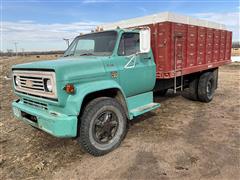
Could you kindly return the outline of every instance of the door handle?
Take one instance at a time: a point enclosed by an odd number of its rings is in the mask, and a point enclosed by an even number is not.
[[[150,57],[145,57],[144,59],[148,60],[152,58]]]

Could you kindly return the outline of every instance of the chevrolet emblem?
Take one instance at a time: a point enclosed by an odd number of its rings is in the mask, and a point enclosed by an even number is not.
[[[32,87],[33,83],[31,80],[26,80],[26,86],[28,87]]]

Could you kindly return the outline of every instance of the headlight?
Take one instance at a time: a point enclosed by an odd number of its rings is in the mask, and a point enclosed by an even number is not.
[[[15,78],[15,85],[19,86],[20,84],[20,77],[19,76],[15,76],[14,80]]]
[[[45,82],[45,88],[48,92],[52,92],[53,88],[53,87],[52,83],[50,79],[46,79]]]

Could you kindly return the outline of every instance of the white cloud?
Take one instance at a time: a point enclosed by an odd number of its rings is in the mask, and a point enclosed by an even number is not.
[[[94,29],[97,24],[103,24],[99,22],[85,22],[61,23],[43,24],[32,21],[26,20],[22,20],[15,22],[7,21],[3,21],[0,31],[2,33],[1,40],[3,45],[0,49],[6,51],[6,49],[14,49],[14,42],[18,42],[19,48],[23,48],[27,51],[36,50],[54,50],[65,49],[66,45],[62,38],[73,38],[81,32],[83,33],[90,32],[90,30]],[[240,14],[239,12],[223,13],[209,13],[198,13],[191,15],[199,18],[221,23],[226,25],[233,33],[233,40],[235,41],[240,39],[239,31],[240,29],[240,22],[239,18]],[[146,9],[138,7],[140,11],[145,11]]]
[[[207,20],[216,22],[224,24],[228,26],[234,26],[238,24],[239,26],[239,19],[240,13],[238,12],[232,12],[228,13],[197,13],[193,15],[199,18],[204,19],[206,19]]]
[[[197,13],[192,15],[198,18],[223,24],[227,26],[227,28],[233,32],[233,40],[235,41],[239,41],[240,37],[240,12],[236,12],[222,13],[214,13],[212,12],[208,13]]]
[[[65,49],[65,44],[62,38],[73,38],[81,33],[89,32],[96,27],[97,24],[101,24],[98,22],[77,22],[66,24],[55,23],[53,24],[42,24],[31,21],[23,20],[22,21],[14,22],[6,21],[2,22],[2,26],[1,30],[2,36],[3,50],[9,49],[13,49],[13,43],[18,42],[20,47],[24,48],[26,50],[50,50]]]

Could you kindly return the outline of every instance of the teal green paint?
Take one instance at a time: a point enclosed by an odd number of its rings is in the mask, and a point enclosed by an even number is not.
[[[84,98],[85,97],[89,94],[95,92],[102,90],[105,90],[114,88],[120,90],[123,96],[125,97],[124,92],[122,91],[120,86],[116,81],[109,79],[110,80],[105,80],[80,84],[77,87],[76,95],[69,96],[69,97],[67,100],[66,108],[67,107],[71,107],[73,111],[74,109],[75,115],[78,115],[81,108],[81,105]]]
[[[129,97],[133,96],[137,94],[144,93],[150,91],[154,88],[156,77],[156,65],[155,65],[153,56],[152,52],[147,53],[143,54],[139,54],[130,56],[118,56],[117,54],[118,50],[118,46],[115,50],[116,55],[115,60],[118,64],[120,77],[120,82],[121,86],[127,97]],[[124,32],[125,31],[121,31],[119,38],[118,43],[120,43],[121,36]],[[131,65],[135,65],[132,68]],[[131,31],[126,31],[129,32],[133,32]],[[137,31],[132,31],[135,32]]]
[[[28,113],[38,116],[39,120],[38,125],[22,118],[20,119],[51,134],[58,137],[72,137],[76,136],[77,128],[77,118],[79,114],[83,100],[89,94],[97,91],[115,88],[119,90],[126,101],[128,117],[131,119],[136,116],[153,109],[158,106],[146,108],[144,111],[139,108],[145,106],[153,102],[152,92],[151,92],[154,86],[156,77],[156,66],[151,52],[144,54],[139,54],[128,57],[122,56],[118,56],[118,46],[123,32],[139,32],[136,30],[117,29],[118,36],[115,47],[111,56],[93,56],[65,57],[57,60],[43,61],[17,65],[14,65],[13,68],[36,69],[53,69],[56,73],[56,84],[58,97],[57,101],[36,97],[21,93],[15,92],[19,97],[21,101],[17,103],[13,102],[13,107],[17,107]],[[29,105],[22,104],[23,97],[35,101],[45,103],[48,105],[48,111],[38,110]],[[67,94],[63,89],[67,83],[74,84],[75,90],[75,94]],[[133,56],[135,59],[135,64],[134,68],[126,68],[126,65]],[[48,112],[54,112],[58,113],[58,116],[53,116]],[[112,76],[112,72],[116,72],[117,76],[113,78]]]
[[[59,105],[58,102],[53,102],[55,101],[48,100],[41,98],[34,97],[32,96],[19,93],[15,93],[22,98],[25,98],[36,101],[41,102],[47,103],[49,111],[59,112],[60,113],[65,114],[69,116],[75,116],[79,115],[79,114],[81,107],[82,102],[85,96],[89,95],[88,94],[102,90],[110,89],[114,88],[119,90],[122,94],[125,99],[125,95],[121,88],[121,86],[115,81],[111,79],[107,80],[96,81],[80,84],[82,83],[76,83],[75,86],[75,93],[71,95],[72,94],[67,94],[63,89],[62,92],[66,97],[64,105]]]
[[[57,113],[57,115],[53,115],[48,111],[38,109],[30,107],[26,105],[21,102],[13,102],[12,105],[13,108],[16,108],[32,115],[37,116],[38,120],[38,124],[21,117],[16,117],[21,120],[22,120],[28,124],[29,124],[43,130],[43,131],[47,132],[52,135],[58,137],[75,137],[77,133],[77,116],[68,116],[64,114]]]
[[[138,94],[138,95],[127,98],[127,102],[130,114],[130,119],[132,119],[134,117],[149,111],[154,109],[160,106],[160,104],[156,103],[155,102],[155,106],[148,108],[144,109],[144,111],[137,110],[137,108],[138,108],[149,105],[150,104],[153,102],[153,94],[152,92],[148,92],[146,93]]]
[[[127,98],[127,100],[128,106],[130,110],[133,109],[134,109],[140,106],[148,104],[152,102],[153,102],[153,94],[152,92],[149,92],[140,94]]]
[[[153,110],[160,107],[160,104],[158,103],[150,103],[148,104],[147,104],[143,106],[141,106],[137,108],[130,111],[130,115],[131,117],[135,117],[141,115],[145,113]]]

